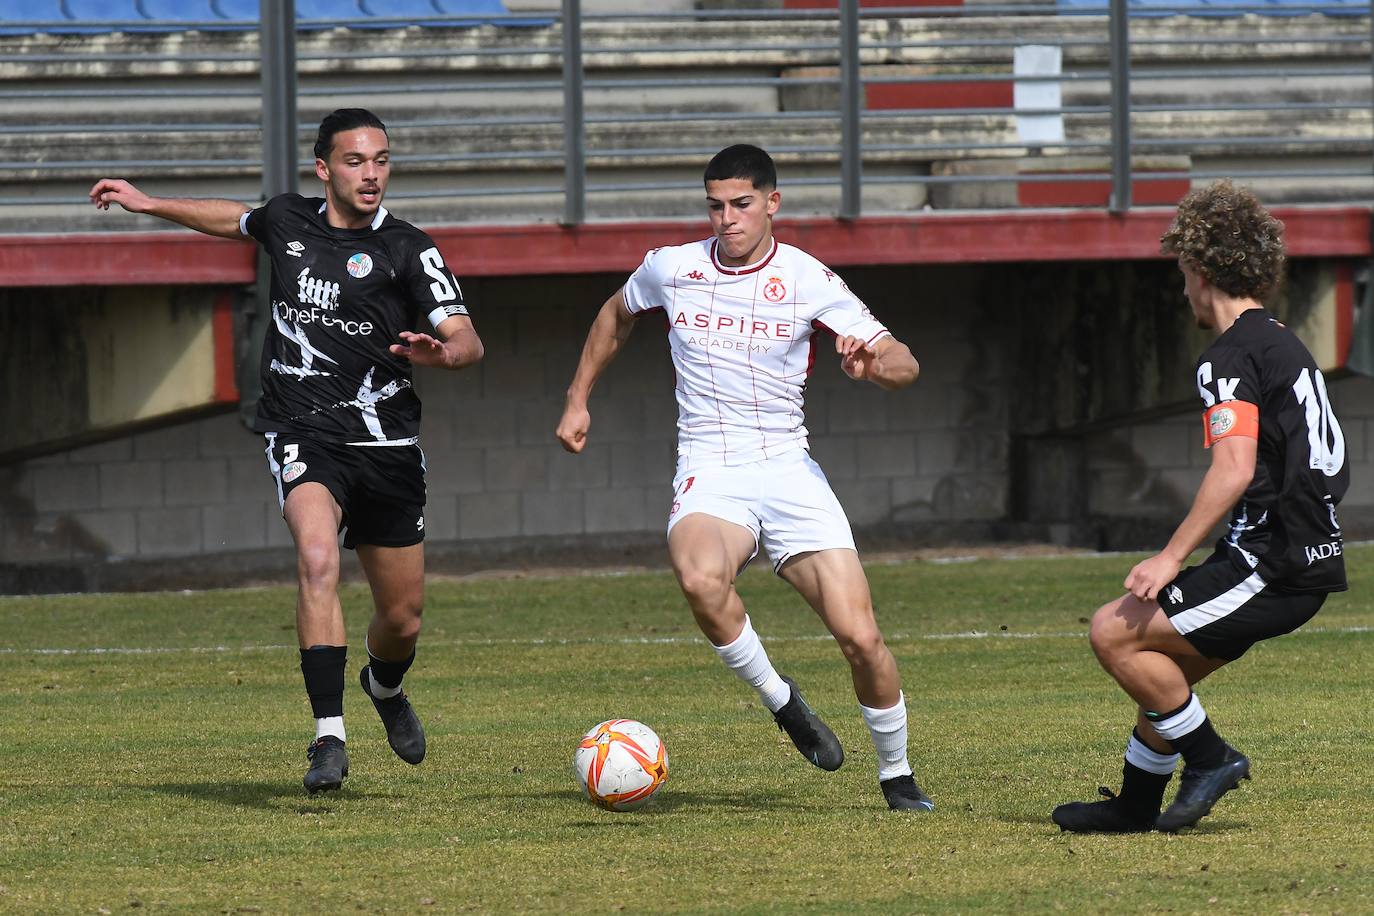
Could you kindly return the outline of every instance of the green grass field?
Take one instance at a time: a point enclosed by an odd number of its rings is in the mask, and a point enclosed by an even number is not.
[[[363,586],[344,590],[354,647],[346,699],[352,772],[341,793],[309,798],[300,786],[311,727],[295,650],[290,589],[0,599],[0,912],[509,912],[516,911],[739,912],[1374,912],[1374,753],[1369,706],[1374,675],[1374,547],[1350,550],[1351,592],[1333,597],[1307,630],[1263,645],[1204,684],[1201,696],[1220,732],[1252,757],[1255,776],[1190,833],[1120,837],[1063,835],[1047,819],[1053,805],[1117,786],[1132,708],[1093,660],[1085,639],[1087,616],[1118,589],[1133,557],[1066,557],[869,566],[879,616],[905,678],[915,774],[939,806],[932,816],[888,813],[876,785],[874,754],[837,649],[798,598],[766,571],[749,571],[739,587],[778,668],[794,676],[846,745],[846,766],[831,775],[808,766],[792,749],[748,689],[727,672],[699,637],[669,573],[433,582],[418,660],[406,683],[429,733],[429,759],[415,769],[394,758],[356,679],[368,606]],[[648,810],[620,815],[593,808],[578,791],[570,763],[580,733],[611,715],[643,719],[666,739],[672,776]]]

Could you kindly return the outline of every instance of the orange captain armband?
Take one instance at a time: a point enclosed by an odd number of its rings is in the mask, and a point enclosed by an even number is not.
[[[1203,412],[1204,447],[1209,448],[1220,439],[1233,436],[1242,436],[1259,439],[1259,408],[1255,404],[1238,400],[1229,400],[1214,405]]]

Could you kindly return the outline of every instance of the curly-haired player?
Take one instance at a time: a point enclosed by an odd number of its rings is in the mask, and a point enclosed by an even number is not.
[[[1317,614],[1328,593],[1347,588],[1336,507],[1349,485],[1343,435],[1328,400],[1324,378],[1304,344],[1262,308],[1261,300],[1279,286],[1284,266],[1283,225],[1247,190],[1224,180],[1186,195],[1160,245],[1163,253],[1177,257],[1186,296],[1199,326],[1219,335],[1198,361],[1196,379],[1203,406],[1204,443],[1213,456],[1190,510],[1162,551],[1136,565],[1123,582],[1128,593],[1099,608],[1092,620],[1090,642],[1098,661],[1138,706],[1137,723],[1126,747],[1122,792],[1103,801],[1070,803],[1056,807],[1051,818],[1065,831],[1090,832],[1174,831],[1197,823],[1224,794],[1250,775],[1250,760],[1218,736],[1191,686],[1247,651],[1255,642],[1292,632]],[[1205,563],[1180,571],[1183,562],[1229,512],[1229,527]],[[1176,799],[1160,814],[1165,788],[1181,755],[1184,766]]]

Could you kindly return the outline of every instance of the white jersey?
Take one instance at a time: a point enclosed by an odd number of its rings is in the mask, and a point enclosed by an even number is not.
[[[804,390],[816,351],[818,330],[859,337],[871,344],[889,333],[836,274],[801,249],[774,241],[768,255],[755,264],[734,268],[721,265],[716,256],[716,241],[712,239],[650,251],[623,287],[628,312],[636,316],[661,309],[666,316],[672,358],[677,372],[676,395],[679,407],[678,475],[700,467],[737,466],[807,448],[803,411]]]

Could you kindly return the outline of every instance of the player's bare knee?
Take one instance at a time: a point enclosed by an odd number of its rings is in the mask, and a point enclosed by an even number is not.
[[[677,576],[683,593],[694,606],[703,605],[715,607],[726,598],[733,583],[733,577],[721,569],[694,565],[677,570]]]
[[[332,591],[337,587],[339,575],[339,565],[338,550],[334,544],[302,544],[297,551],[298,569],[298,579],[301,588],[310,591]]]
[[[1113,602],[1099,608],[1092,618],[1089,634],[1089,640],[1092,650],[1104,667],[1113,663],[1126,648],[1129,640],[1125,639],[1129,634],[1117,612],[1119,602]]]
[[[869,670],[875,668],[883,662],[890,653],[880,632],[874,629],[836,635],[836,640],[850,665],[857,670]]]
[[[380,624],[392,638],[400,640],[409,640],[417,638],[422,627],[421,605],[403,604],[378,609],[377,616]]]

